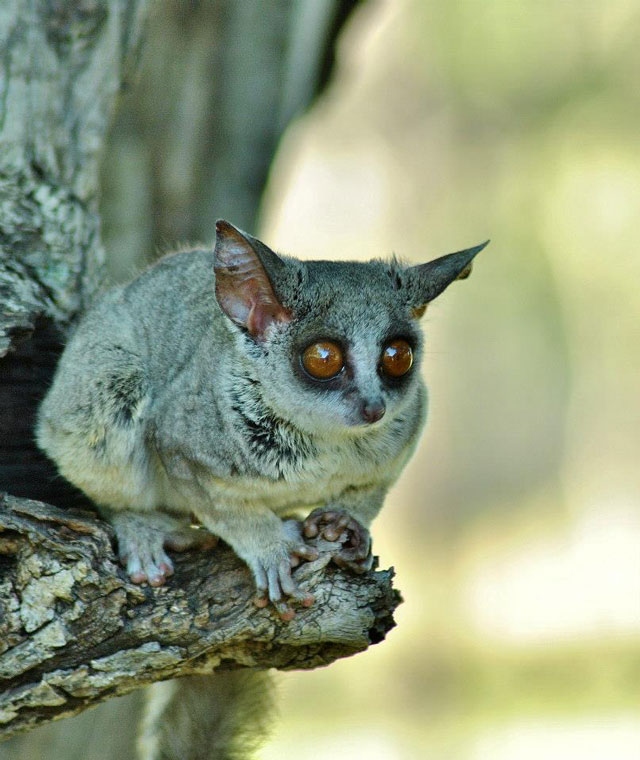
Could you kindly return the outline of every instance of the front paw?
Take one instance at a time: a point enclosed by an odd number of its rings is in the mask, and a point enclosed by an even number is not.
[[[290,602],[294,602],[308,608],[314,601],[313,595],[299,588],[292,576],[292,568],[296,567],[301,560],[311,561],[318,558],[317,550],[305,544],[299,524],[295,521],[289,520],[283,523],[282,541],[272,547],[264,547],[247,560],[254,577],[257,589],[257,595],[254,601],[257,607],[266,607],[269,602],[274,605],[282,620],[289,621],[296,615]]]
[[[119,533],[118,538],[120,563],[125,567],[131,581],[136,584],[147,583],[151,586],[160,586],[164,584],[169,576],[173,575],[174,571],[173,563],[164,550],[164,537],[162,533],[154,530],[144,528],[135,532]]]
[[[164,549],[184,551],[190,548],[208,549],[217,543],[217,538],[204,530],[193,530],[172,517],[159,513],[148,514],[124,511],[111,514],[110,520],[116,531],[118,542],[118,551],[120,562],[125,567],[131,581],[136,584],[147,583],[151,586],[162,586],[174,572],[173,562]]]
[[[310,538],[321,537],[328,541],[339,543],[340,547],[333,555],[333,561],[339,566],[361,574],[371,569],[373,565],[373,556],[371,552],[371,538],[368,530],[345,510],[325,507],[313,510],[303,523],[303,530],[305,537]]]

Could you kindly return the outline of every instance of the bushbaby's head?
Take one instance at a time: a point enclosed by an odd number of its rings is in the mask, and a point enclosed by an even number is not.
[[[219,306],[235,328],[237,339],[255,368],[265,401],[281,416],[307,432],[334,435],[361,433],[373,425],[382,426],[397,416],[419,388],[422,335],[418,322],[428,304],[453,281],[468,276],[473,258],[487,243],[416,266],[404,266],[395,260],[364,262],[303,261],[277,255],[261,242],[223,221],[218,221],[215,250],[216,296]]]

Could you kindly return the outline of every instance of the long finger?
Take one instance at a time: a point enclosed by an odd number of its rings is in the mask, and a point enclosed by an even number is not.
[[[279,573],[280,585],[284,593],[304,606],[308,607],[313,603],[314,599],[313,595],[300,589],[295,582],[291,574],[291,568],[286,562],[280,564]]]
[[[324,530],[324,536],[327,540],[332,541],[338,540],[344,530],[352,521],[348,514],[343,514],[329,524]]]
[[[304,559],[308,561],[312,561],[318,558],[319,554],[318,550],[316,548],[309,546],[305,544],[301,544],[293,550],[292,554],[297,557]]]
[[[254,604],[261,608],[266,607],[269,601],[267,592],[268,588],[268,582],[266,574],[264,570],[261,566],[256,566],[252,568],[257,592],[256,596],[254,598]]]

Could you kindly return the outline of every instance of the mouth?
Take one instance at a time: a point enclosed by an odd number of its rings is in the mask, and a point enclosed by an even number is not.
[[[378,429],[384,425],[385,417],[381,416],[376,419],[371,421],[364,419],[359,415],[354,415],[354,417],[346,421],[345,422],[347,428],[352,431],[358,433],[365,433],[370,430]]]

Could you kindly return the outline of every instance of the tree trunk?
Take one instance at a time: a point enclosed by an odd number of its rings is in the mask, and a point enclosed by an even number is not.
[[[333,65],[336,36],[358,0],[259,0],[191,2],[187,0],[165,0],[157,4],[150,16],[148,40],[141,55],[139,83],[126,91],[107,145],[107,159],[103,165],[103,203],[105,239],[112,271],[119,277],[128,278],[132,263],[143,264],[174,243],[209,243],[215,236],[215,219],[226,218],[247,231],[256,232],[260,201],[275,150],[286,125],[312,102],[328,81]]]
[[[67,329],[105,279],[99,210],[100,162],[119,92],[129,87],[103,168],[110,242],[139,259],[159,241],[211,238],[215,217],[225,216],[253,228],[269,165],[284,126],[321,91],[331,67],[336,36],[355,0],[281,0],[266,7],[257,0],[203,2],[130,0],[11,0],[0,5],[0,459],[0,490],[14,495],[0,497],[0,735],[5,736],[68,715],[156,680],[223,667],[312,668],[361,650],[384,637],[399,599],[388,571],[354,577],[332,567],[325,546],[319,561],[297,569],[317,595],[316,605],[285,626],[268,610],[257,610],[250,602],[252,587],[247,568],[226,548],[179,558],[175,577],[162,590],[132,586],[115,564],[109,527],[78,506],[91,507],[86,498],[62,479],[33,443],[34,412],[49,382]],[[146,23],[153,32],[139,90],[130,84]],[[32,500],[52,501],[65,511]]]
[[[0,5],[0,254],[0,357],[5,357],[0,363],[0,488],[19,495],[63,501],[75,499],[74,491],[55,479],[55,471],[33,445],[34,410],[47,384],[62,346],[62,333],[102,283],[104,256],[99,234],[98,195],[99,160],[118,91],[138,50],[146,12],[146,0],[53,2],[43,3],[15,0]]]

